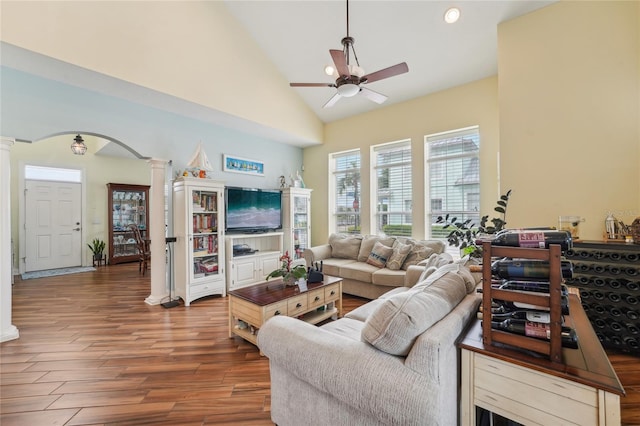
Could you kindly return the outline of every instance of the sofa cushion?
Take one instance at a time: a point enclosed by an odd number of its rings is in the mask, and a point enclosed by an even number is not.
[[[369,316],[383,303],[383,299],[378,298],[370,301],[363,305],[362,305],[346,314],[343,318],[348,318],[360,321],[364,323]],[[357,337],[360,338],[360,336]]]
[[[391,270],[387,268],[377,269],[372,275],[371,278],[371,283],[382,286],[396,287],[400,287],[405,285],[405,279],[406,271],[398,270]]]
[[[346,337],[356,341],[360,341],[362,329],[364,325],[363,321],[355,319],[349,318],[342,318],[339,320],[330,322],[320,327],[324,330],[332,332],[332,333]]]
[[[405,270],[411,265],[417,264],[425,259],[428,259],[433,253],[442,253],[445,247],[443,242],[436,240],[419,240],[407,239],[405,243],[409,243],[413,245],[413,248],[407,256],[401,268]]]
[[[352,264],[356,264],[359,263],[354,260],[348,259],[344,259],[331,258],[322,260],[322,272],[327,275],[334,276],[342,277],[342,276],[340,271],[341,267]]]
[[[367,259],[367,263],[377,267],[382,268],[386,266],[387,261],[393,252],[393,248],[385,245],[378,241],[374,245]]]
[[[329,243],[332,249],[332,257],[339,258],[357,260],[358,255],[362,239],[361,235],[339,234],[333,233],[329,238]]]
[[[413,248],[413,244],[406,244],[396,240],[393,244],[393,252],[387,262],[386,267],[392,270],[400,270],[406,258],[410,252]]]
[[[362,237],[362,241],[357,259],[358,261],[362,262],[366,262],[376,242],[380,242],[386,246],[392,247],[395,240],[395,237],[384,237],[377,235],[365,235]]]
[[[367,319],[362,330],[362,339],[380,350],[390,354],[404,356],[408,354],[416,338],[449,313],[467,294],[466,286],[463,277],[454,272],[448,272],[437,279],[428,286],[416,289],[415,287],[407,291],[386,298],[383,302]]]
[[[336,275],[344,279],[349,279],[358,281],[362,281],[366,283],[372,283],[372,274],[380,269],[375,266],[371,265],[364,262],[359,262],[353,261],[349,263],[346,263],[340,267],[339,271]],[[331,275],[330,273],[326,272],[327,274]]]

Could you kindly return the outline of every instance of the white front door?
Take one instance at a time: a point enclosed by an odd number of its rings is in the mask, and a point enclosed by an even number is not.
[[[26,252],[25,267],[27,272],[41,270],[67,267],[82,266],[81,200],[81,183],[32,180],[25,180],[25,211]]]

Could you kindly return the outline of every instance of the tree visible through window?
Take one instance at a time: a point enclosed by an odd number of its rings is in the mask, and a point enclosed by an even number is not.
[[[471,219],[478,226],[480,218],[480,195],[479,152],[480,143],[478,126],[434,135],[426,136],[425,141],[426,164],[428,173],[427,191],[430,209],[427,216],[429,221],[426,225],[426,229],[430,230],[430,238],[445,238],[448,232],[442,229],[442,224],[435,224],[437,216],[452,215],[461,220]]]
[[[373,185],[375,196],[374,226],[376,235],[411,236],[412,232],[412,184],[411,145],[410,140],[383,144],[372,147],[372,176],[377,176]]]
[[[330,158],[331,176],[332,182],[330,187],[333,213],[333,223],[331,226],[334,232],[347,233],[359,233],[361,224],[360,221],[360,190],[361,186],[360,169],[360,154],[359,150],[331,154]]]

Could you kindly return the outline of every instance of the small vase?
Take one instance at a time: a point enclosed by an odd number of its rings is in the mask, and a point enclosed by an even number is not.
[[[294,276],[292,275],[287,276],[283,277],[283,281],[286,287],[295,287],[296,285],[296,280]]]

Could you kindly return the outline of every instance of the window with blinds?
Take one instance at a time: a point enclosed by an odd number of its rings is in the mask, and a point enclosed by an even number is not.
[[[373,222],[375,227],[374,231],[377,235],[400,236],[411,236],[412,232],[412,178],[411,155],[411,140],[402,141],[372,146],[372,171],[371,176],[375,176],[375,181],[372,182],[372,188],[375,195],[375,209],[371,209],[375,216]]]
[[[446,238],[448,231],[441,229],[443,225],[435,223],[438,216],[444,216],[448,213],[461,221],[469,219],[478,226],[480,219],[480,196],[479,149],[480,145],[479,128],[475,126],[454,131],[431,135],[425,137],[425,152],[428,181],[426,186],[429,202],[427,206],[430,210],[426,218],[431,221],[426,223],[425,229],[430,230],[430,238]]]
[[[360,169],[361,163],[359,150],[354,150],[345,152],[330,154],[330,208],[332,220],[330,227],[334,232],[345,233],[359,233],[361,224],[360,219],[360,198],[361,184]]]

